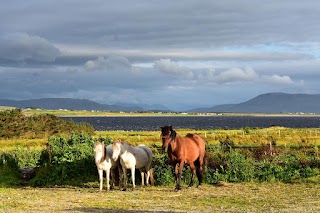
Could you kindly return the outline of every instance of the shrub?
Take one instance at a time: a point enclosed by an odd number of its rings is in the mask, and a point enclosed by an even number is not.
[[[86,181],[91,180],[96,177],[96,166],[94,162],[93,147],[93,139],[89,136],[85,134],[74,133],[68,138],[61,136],[52,136],[48,139],[47,148],[42,154],[41,158],[39,162],[40,169],[37,173],[35,178],[30,181],[31,185],[38,186],[48,185],[63,184],[78,185]]]
[[[174,183],[173,169],[169,162],[169,160],[166,154],[161,154],[155,153],[154,152],[152,165],[153,169],[153,173],[156,185],[170,185]]]
[[[0,155],[0,185],[1,187],[16,186],[20,185],[22,183],[21,180],[21,175],[19,171],[19,168],[18,163],[13,156],[9,154],[4,153]]]
[[[83,132],[83,133],[92,134],[94,133],[94,129],[91,125],[83,123],[81,124],[77,124],[71,121],[66,121],[57,117],[53,115],[47,114],[43,114],[35,116],[25,117],[21,110],[22,109],[14,109],[12,110],[0,111],[0,138],[15,138],[19,137],[26,138],[39,138],[46,137],[53,134],[70,134],[74,131]]]

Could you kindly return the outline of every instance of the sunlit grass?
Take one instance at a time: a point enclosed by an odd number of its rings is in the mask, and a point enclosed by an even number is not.
[[[320,212],[320,184],[301,183],[297,184],[271,183],[245,183],[237,184],[225,183],[214,185],[206,185],[199,188],[184,189],[179,192],[174,192],[172,187],[165,187],[159,186],[142,189],[138,187],[135,191],[131,191],[123,192],[116,190],[109,192],[98,192],[98,180],[93,188],[74,188],[70,187],[66,188],[0,188],[0,211],[3,212],[127,212],[136,211],[187,212]]]
[[[297,129],[280,127],[269,127],[271,128],[255,129],[251,129],[247,132],[242,129],[234,130],[203,130],[181,129],[175,130],[181,135],[185,135],[188,133],[194,133],[199,135],[204,138],[207,144],[216,145],[220,144],[220,141],[224,141],[227,137],[234,142],[235,145],[242,146],[260,146],[263,144],[268,144],[271,142],[275,142],[277,146],[285,146],[283,147],[292,146],[320,146],[320,129],[316,128]],[[96,136],[100,136],[104,137],[107,135],[113,139],[120,139],[128,142],[134,144],[144,143],[145,144],[161,144],[160,135],[160,128],[159,131],[96,131]]]
[[[268,144],[273,141],[276,143],[276,146],[289,147],[310,146],[308,147],[320,146],[320,128],[305,128],[299,129],[295,128],[273,127],[269,128],[242,130],[244,129],[232,130],[224,130],[220,129],[212,130],[203,130],[181,129],[175,130],[181,135],[185,135],[188,133],[194,133],[199,135],[206,140],[207,145],[219,145],[220,141],[224,141],[227,137],[234,142],[235,146],[260,146],[263,144]],[[134,145],[141,144],[152,145],[154,144],[159,146],[161,145],[160,132],[160,128],[159,131],[95,131],[95,138],[108,136],[113,140],[119,139],[130,143]],[[4,139],[0,140],[0,152],[14,149],[17,147],[27,147],[37,149],[44,148],[48,138],[42,138],[40,139]]]
[[[43,138],[39,139],[4,139],[0,140],[0,153],[2,152],[6,152],[19,148],[27,148],[32,150],[32,149],[36,150],[40,150],[45,148],[47,141],[47,139],[46,138]]]

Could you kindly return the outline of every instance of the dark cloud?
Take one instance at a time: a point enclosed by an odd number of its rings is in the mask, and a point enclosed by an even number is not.
[[[308,1],[266,1],[238,0],[214,1],[209,0],[193,1],[140,1],[134,2],[126,0],[113,1],[95,0],[90,1],[74,0],[63,2],[50,0],[46,1],[33,0],[23,1],[11,0],[0,6],[0,24],[1,28],[0,41],[0,98],[20,99],[46,97],[63,97],[86,98],[106,103],[117,102],[138,102],[162,104],[177,108],[190,107],[197,103],[204,105],[211,105],[243,101],[265,92],[303,92],[320,93],[320,88],[316,81],[319,77],[320,39],[320,3],[314,0]]]
[[[25,61],[47,62],[51,62],[55,61],[56,57],[60,55],[59,49],[45,39],[37,36],[31,36],[25,33],[16,33],[12,34],[6,34],[0,36],[0,58],[5,60],[18,61],[18,62]]]

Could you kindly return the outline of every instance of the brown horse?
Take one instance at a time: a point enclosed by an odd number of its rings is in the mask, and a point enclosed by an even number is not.
[[[190,182],[189,187],[193,186],[196,173],[199,183],[199,187],[202,183],[203,176],[202,174],[204,162],[205,150],[205,141],[199,136],[195,134],[188,134],[184,137],[177,134],[175,130],[173,130],[172,126],[161,126],[162,149],[166,151],[168,154],[169,159],[171,163],[175,168],[175,176],[176,186],[175,191],[181,190],[181,184],[180,186],[182,170],[185,164],[189,165],[192,171],[192,177]]]

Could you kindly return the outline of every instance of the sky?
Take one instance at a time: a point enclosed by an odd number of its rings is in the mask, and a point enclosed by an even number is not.
[[[320,94],[320,2],[315,0],[265,0],[226,0],[222,1],[202,0],[171,1],[167,0],[119,0],[115,1],[103,0],[70,0],[66,1],[52,0],[30,0],[26,1],[10,0],[0,6],[0,99],[21,100],[43,98],[72,98],[87,99],[105,104],[129,103],[160,104],[174,110],[186,110],[194,108],[244,102],[261,94],[273,92]]]

